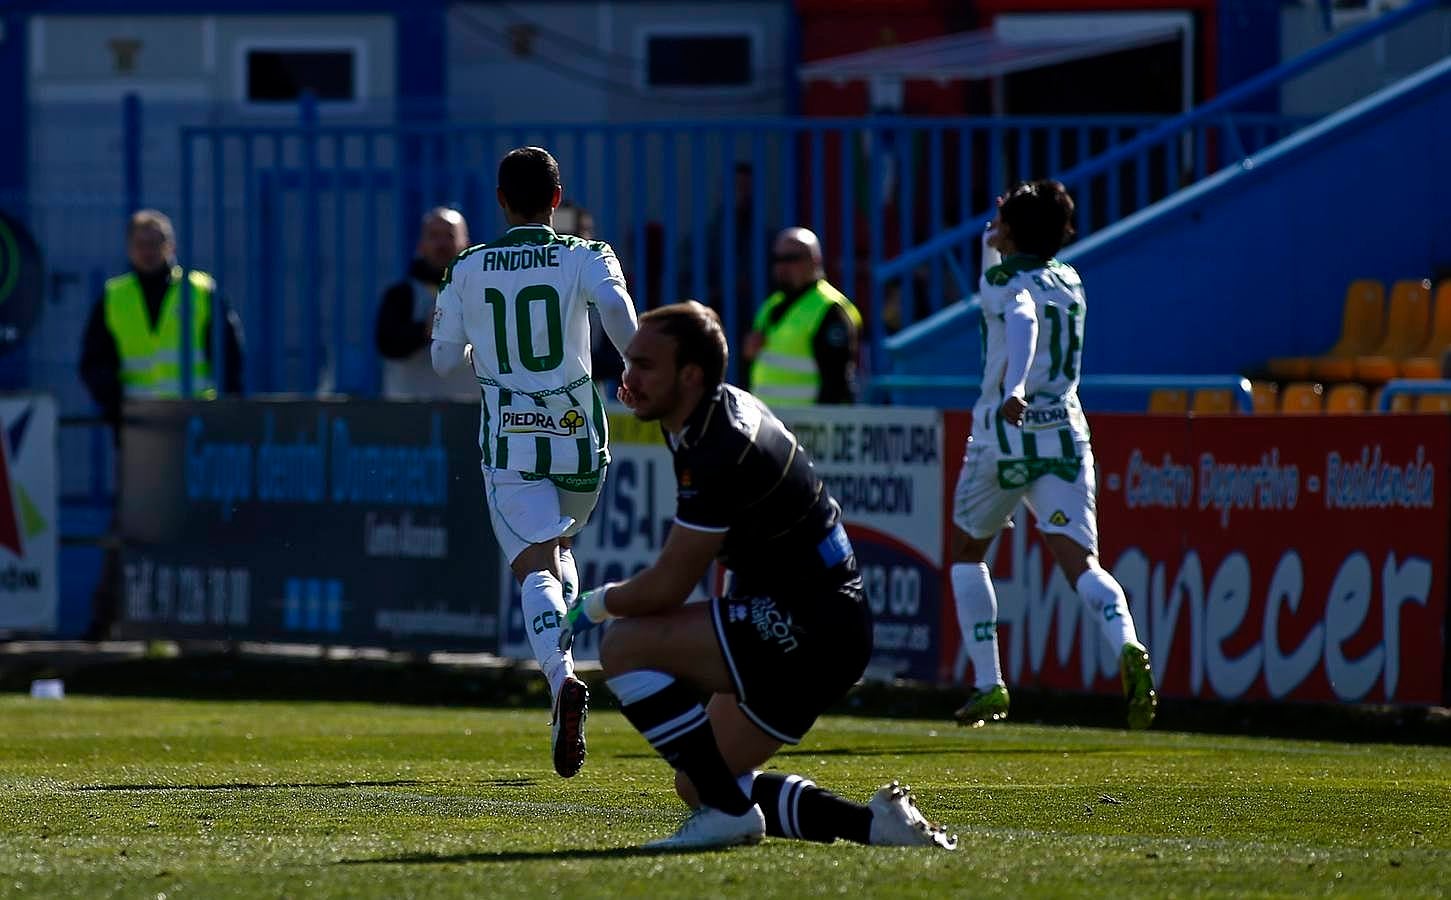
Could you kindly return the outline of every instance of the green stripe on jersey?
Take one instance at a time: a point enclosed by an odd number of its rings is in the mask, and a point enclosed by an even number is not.
[[[501,432],[498,437],[497,444],[498,450],[496,468],[507,469],[509,463],[508,440],[505,434]],[[512,405],[513,392],[507,389],[499,388],[499,401],[501,416],[503,408]]]
[[[539,474],[544,475],[550,474],[552,463],[552,448],[550,439],[546,437],[535,437],[535,462],[534,471]],[[540,398],[533,398],[537,407],[547,410],[547,406]]]
[[[1076,450],[1072,434],[1070,429],[1066,427],[1058,431],[1062,453],[1061,455],[1065,457],[1072,457],[1076,456]]]
[[[1001,415],[996,410],[989,413],[993,416],[995,423],[996,431],[1001,452],[1006,455],[1011,455],[1012,451]]]
[[[584,436],[576,441],[578,460],[577,474],[584,474],[592,470],[592,459],[590,435],[589,429],[586,429]],[[579,402],[573,392],[566,392],[566,397],[572,406],[578,406]]]
[[[1024,456],[1028,458],[1035,458],[1039,456],[1036,433],[1026,430],[1022,432],[1022,439]]]
[[[484,466],[490,467],[492,454],[489,446],[490,418],[486,392],[481,386],[480,391],[481,395],[482,419],[483,424],[479,443]]]

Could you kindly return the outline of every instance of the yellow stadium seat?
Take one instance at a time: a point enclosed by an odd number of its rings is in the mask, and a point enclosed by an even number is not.
[[[1351,282],[1347,289],[1343,310],[1341,334],[1335,345],[1320,357],[1291,357],[1271,359],[1268,365],[1270,372],[1275,378],[1286,381],[1314,378],[1333,380],[1349,380],[1354,374],[1353,358],[1372,353],[1382,340],[1385,323],[1385,297],[1383,284],[1373,279],[1360,279]]]
[[[1170,389],[1155,389],[1150,394],[1148,408],[1148,412],[1163,414],[1184,413],[1188,411],[1188,396],[1186,391]]]
[[[1401,361],[1416,354],[1426,343],[1429,323],[1430,285],[1428,280],[1405,280],[1396,282],[1392,289],[1385,335],[1377,347],[1368,354],[1357,356],[1354,361],[1354,375],[1358,380],[1379,383],[1398,377]]]
[[[1292,415],[1319,414],[1323,409],[1323,386],[1317,383],[1305,382],[1295,382],[1288,385],[1281,394],[1280,410],[1282,414]]]
[[[1264,381],[1254,381],[1252,385],[1253,408],[1256,414],[1273,413],[1277,411],[1279,389],[1277,383]]]
[[[1451,412],[1451,394],[1426,394],[1417,396],[1415,406],[1417,412],[1435,412],[1444,413]]]
[[[1440,282],[1436,290],[1432,309],[1430,333],[1424,345],[1412,357],[1402,361],[1400,375],[1407,378],[1437,379],[1442,377],[1443,371],[1442,359],[1451,348],[1451,278]]]
[[[1230,391],[1226,389],[1199,389],[1194,392],[1191,411],[1197,414],[1224,414],[1236,412],[1234,399]]]
[[[1357,383],[1342,383],[1331,386],[1325,397],[1325,413],[1362,413],[1368,411],[1369,403],[1369,396],[1366,387]]]

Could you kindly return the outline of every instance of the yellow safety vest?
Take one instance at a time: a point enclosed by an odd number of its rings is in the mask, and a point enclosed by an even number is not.
[[[176,398],[181,396],[181,358],[180,267],[173,267],[171,283],[165,293],[154,331],[151,326],[143,292],[137,275],[130,273],[109,279],[105,283],[104,304],[105,321],[116,343],[120,360],[120,380],[127,398]],[[217,394],[211,364],[206,357],[212,300],[216,284],[208,274],[190,270],[187,275],[191,285],[192,390],[194,396],[214,400]]]
[[[777,323],[770,325],[772,312],[787,299],[780,290],[769,297],[755,317],[754,329],[764,335],[764,344],[751,366],[751,391],[770,407],[814,405],[820,391],[820,376],[814,354],[813,341],[828,312],[835,306],[841,306],[859,334],[862,324],[860,314],[848,298],[824,279],[820,279],[798,299]]]

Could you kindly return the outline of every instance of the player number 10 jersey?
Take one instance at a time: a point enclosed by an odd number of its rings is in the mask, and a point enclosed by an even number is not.
[[[560,235],[544,225],[511,228],[501,239],[466,250],[454,261],[439,295],[433,339],[473,345],[473,368],[481,389],[480,447],[484,466],[543,475],[588,474],[608,463],[607,426],[603,406],[591,380],[589,307],[604,284],[625,282],[618,262],[609,244]]]

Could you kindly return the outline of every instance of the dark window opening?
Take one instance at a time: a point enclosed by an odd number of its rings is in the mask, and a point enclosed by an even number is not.
[[[751,60],[752,41],[748,34],[730,35],[662,35],[649,37],[647,43],[647,83],[653,87],[685,87],[689,88],[750,86],[753,79]]]
[[[304,91],[310,91],[321,101],[351,101],[357,99],[354,75],[354,50],[261,50],[247,51],[247,99],[252,102],[285,102],[298,100]]]

